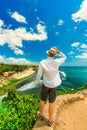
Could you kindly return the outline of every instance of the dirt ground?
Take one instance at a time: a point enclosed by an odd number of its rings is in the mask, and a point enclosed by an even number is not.
[[[78,92],[75,94],[69,94],[61,96],[58,96],[56,100],[56,106],[55,111],[53,117],[54,122],[52,126],[50,127],[47,126],[48,115],[49,107],[49,103],[46,104],[45,107],[44,113],[45,119],[44,121],[41,121],[38,119],[33,129],[34,130],[87,130],[87,90],[83,90],[83,91]]]
[[[87,98],[83,99],[85,100],[80,100],[69,104],[64,106],[64,107],[58,116],[55,122],[56,125],[55,126],[53,129],[54,130],[87,130]]]

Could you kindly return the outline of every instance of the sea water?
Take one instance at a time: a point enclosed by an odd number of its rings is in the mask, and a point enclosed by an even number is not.
[[[66,87],[76,88],[81,86],[86,83],[87,83],[87,67],[81,67],[83,66],[76,67],[78,66],[74,67],[76,66],[71,66],[67,67],[61,67],[60,70],[62,70],[66,75],[66,80],[62,82],[62,85]]]
[[[64,66],[60,67],[59,72],[60,72],[60,76],[62,80],[62,82],[60,86],[58,86],[59,89],[66,88],[64,89],[69,88],[74,89],[81,86],[82,85],[86,83],[87,83],[87,67],[79,67],[71,66],[67,67]],[[20,88],[19,89],[18,91],[23,92],[30,93],[34,93],[38,95],[39,92],[41,88],[42,82],[42,80],[40,80],[40,88],[37,89],[35,85],[35,81],[34,81],[30,83],[26,84]]]

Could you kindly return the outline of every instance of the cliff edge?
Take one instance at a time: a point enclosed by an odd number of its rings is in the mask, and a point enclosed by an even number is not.
[[[48,102],[46,103],[44,113],[45,119],[44,121],[40,121],[38,118],[33,129],[31,130],[87,130],[87,90],[82,90],[84,91],[80,91],[74,94],[68,94],[60,96],[57,97],[56,102],[56,106],[53,118],[54,122],[52,126],[51,127],[47,126],[48,114],[49,107],[49,103]]]

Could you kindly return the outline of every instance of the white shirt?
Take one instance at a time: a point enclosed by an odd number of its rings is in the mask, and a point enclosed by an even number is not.
[[[46,87],[53,88],[59,86],[61,84],[61,80],[58,69],[61,64],[63,64],[66,58],[65,53],[64,55],[61,51],[60,54],[60,55],[62,58],[53,59],[52,57],[48,57],[47,59],[41,61],[40,63],[36,77],[36,83],[37,85],[40,81],[40,79],[42,76],[43,74],[43,83]]]

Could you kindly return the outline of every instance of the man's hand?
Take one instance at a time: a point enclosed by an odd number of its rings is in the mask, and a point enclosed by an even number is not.
[[[36,84],[36,87],[39,88],[39,84]]]

